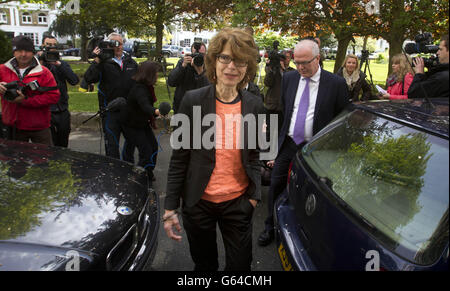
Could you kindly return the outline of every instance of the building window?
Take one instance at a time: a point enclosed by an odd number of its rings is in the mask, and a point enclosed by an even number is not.
[[[20,34],[28,37],[33,41],[34,45],[39,45],[39,40],[38,33],[22,33]]]
[[[186,47],[190,47],[191,45],[191,40],[189,39],[185,39],[184,42],[184,46]]]
[[[38,23],[41,24],[47,24],[47,15],[43,13],[40,13],[38,16]]]
[[[8,15],[4,12],[0,12],[0,23],[7,23],[8,21]]]
[[[32,22],[32,17],[30,13],[26,12],[25,11],[22,15],[22,23],[27,24],[31,24]]]

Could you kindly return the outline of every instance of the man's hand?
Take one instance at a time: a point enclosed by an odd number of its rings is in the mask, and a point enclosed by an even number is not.
[[[415,57],[413,61],[414,67],[413,69],[417,75],[419,73],[424,74],[424,62],[422,58],[420,57]]]
[[[181,241],[182,237],[180,235],[176,235],[173,230],[173,226],[179,234],[181,232],[181,228],[178,216],[175,210],[165,210],[163,217],[164,224],[164,228],[168,237],[172,239],[177,241]]]
[[[188,54],[184,56],[182,66],[183,67],[185,68],[187,65],[192,64],[193,59],[191,55],[189,54]]]
[[[7,90],[6,87],[3,86],[7,84],[6,82],[0,82],[0,94],[3,95],[6,91]]]
[[[8,102],[20,104],[25,98],[25,96],[21,91],[17,90],[17,92],[19,96],[14,99],[14,100]]]
[[[57,61],[53,62],[49,62],[49,64],[57,66],[60,66],[61,64],[61,62],[60,61]]]
[[[94,56],[95,55],[99,55],[101,51],[100,48],[96,47],[93,51]],[[98,65],[100,63],[100,59],[99,57],[95,57],[94,60]]]
[[[257,204],[257,201],[253,199],[249,199],[249,201],[255,209],[256,206]]]

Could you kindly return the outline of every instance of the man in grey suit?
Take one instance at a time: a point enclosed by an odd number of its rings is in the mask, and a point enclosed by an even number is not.
[[[302,40],[296,46],[294,52],[294,62],[298,70],[283,74],[281,99],[283,106],[283,124],[279,134],[278,145],[278,152],[272,172],[268,201],[268,216],[265,222],[265,230],[258,236],[258,244],[265,247],[273,240],[274,234],[273,209],[275,201],[285,188],[289,166],[296,152],[315,134],[323,128],[346,107],[349,99],[345,80],[341,77],[324,70],[319,66],[320,56],[320,51],[317,43],[311,40]]]

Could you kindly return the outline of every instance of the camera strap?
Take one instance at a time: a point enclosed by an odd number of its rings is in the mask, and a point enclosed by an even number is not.
[[[52,87],[40,87],[35,90],[35,91],[42,92],[46,92],[54,90],[56,90],[59,88],[56,86]]]

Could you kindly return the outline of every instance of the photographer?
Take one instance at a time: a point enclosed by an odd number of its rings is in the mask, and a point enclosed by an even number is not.
[[[438,51],[436,53],[439,59],[439,63],[430,67],[427,73],[424,72],[425,62],[421,57],[417,57],[413,60],[415,75],[412,83],[407,93],[409,98],[439,97],[449,97],[449,43],[448,45],[449,38],[448,34],[441,38]]]
[[[120,108],[115,108],[107,111],[108,104],[119,97],[126,98],[135,82],[132,78],[136,72],[138,66],[128,53],[124,52],[123,47],[123,39],[121,35],[116,33],[111,33],[108,37],[108,41],[102,41],[93,49],[94,61],[85,73],[84,78],[88,84],[99,82],[98,89],[99,108],[101,113],[102,125],[105,137],[105,147],[106,155],[115,158],[120,159],[120,155],[119,146],[120,136],[123,131],[120,119]],[[123,153],[123,160],[133,162],[134,145],[129,142],[125,142]]]
[[[42,66],[34,56],[34,44],[32,40],[25,36],[17,36],[12,40],[13,58],[4,64],[0,65],[0,91],[2,107],[2,123],[8,127],[8,138],[10,139],[22,141],[52,145],[52,140],[50,128],[50,105],[58,102],[60,94],[56,86],[56,82],[51,72],[46,68]]]
[[[174,69],[169,73],[167,82],[169,86],[176,87],[173,104],[174,113],[177,113],[183,97],[186,91],[200,88],[209,85],[208,79],[205,75],[204,56],[206,53],[206,47],[204,43],[194,42],[191,48],[192,53],[181,58]]]
[[[37,53],[37,54],[42,65],[48,68],[52,73],[57,83],[57,85],[61,95],[57,104],[53,104],[50,108],[51,112],[51,128],[53,143],[55,146],[68,147],[68,143],[70,131],[71,131],[70,122],[71,115],[68,109],[68,97],[69,99],[66,81],[73,86],[78,84],[79,80],[78,76],[73,71],[68,63],[59,59],[59,54],[56,48],[57,41],[52,35],[45,35],[42,44],[44,50]]]
[[[265,98],[265,106],[267,114],[267,128],[270,129],[270,114],[276,114],[278,117],[278,131],[280,131],[283,119],[282,112],[281,93],[282,75],[286,72],[296,70],[290,67],[290,63],[292,56],[290,51],[286,50],[279,53],[276,49],[269,54],[269,58],[266,62],[267,64],[265,69],[266,71],[266,75],[264,79],[264,83],[268,88]],[[270,130],[267,130],[268,135]]]

